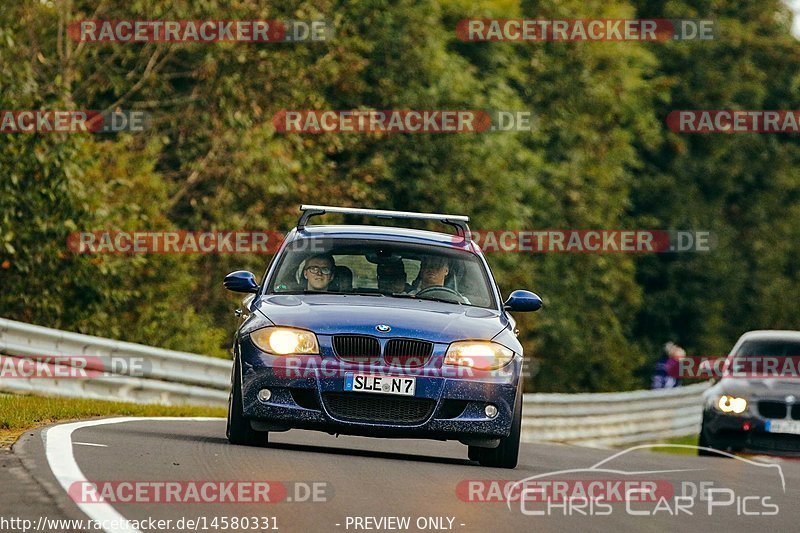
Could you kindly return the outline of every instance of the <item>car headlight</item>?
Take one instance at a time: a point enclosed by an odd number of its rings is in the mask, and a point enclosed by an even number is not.
[[[315,334],[309,331],[299,329],[282,327],[266,327],[254,331],[250,333],[250,337],[254,344],[260,349],[265,352],[276,355],[315,355],[319,354],[319,345]]]
[[[746,410],[748,401],[744,398],[725,395],[722,395],[717,402],[717,406],[722,412],[740,414]]]
[[[459,341],[451,344],[448,349],[444,360],[444,364],[465,366],[479,370],[492,370],[501,368],[506,365],[513,359],[514,355],[513,351],[499,344],[488,341]]]

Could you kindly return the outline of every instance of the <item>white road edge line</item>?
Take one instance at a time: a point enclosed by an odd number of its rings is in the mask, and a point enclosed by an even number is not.
[[[93,443],[85,442],[73,442],[73,445],[77,445],[95,447],[108,447],[108,445],[102,444]]]
[[[71,436],[74,431],[82,428],[110,424],[145,421],[218,421],[223,419],[218,418],[196,417],[192,418],[174,417],[121,417],[107,419],[82,421],[55,426],[42,431],[42,437],[44,441],[47,462],[54,476],[68,495],[71,485],[88,481],[78,465],[74,457]],[[111,521],[117,521],[119,528],[103,528],[106,533],[142,533],[129,525],[128,520],[107,503],[85,503],[75,502],[79,509],[91,519],[97,522],[111,525]]]

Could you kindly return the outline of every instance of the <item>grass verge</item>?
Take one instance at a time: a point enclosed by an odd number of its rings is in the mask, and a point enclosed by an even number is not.
[[[185,406],[169,406],[150,404],[140,404],[71,398],[30,396],[0,396],[0,449],[9,448],[24,431],[61,421],[107,416],[177,416],[190,417],[201,416],[223,417],[227,414],[224,408]]]
[[[651,450],[660,453],[666,453],[680,455],[697,455],[697,450],[693,448],[669,447],[662,448],[654,448]],[[666,444],[676,444],[697,446],[699,435],[695,435],[686,436],[667,439],[663,442]]]

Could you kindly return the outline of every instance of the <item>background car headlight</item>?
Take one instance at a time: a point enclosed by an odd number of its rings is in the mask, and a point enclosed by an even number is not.
[[[497,343],[486,341],[459,341],[451,344],[447,351],[444,362],[445,364],[466,366],[480,370],[489,370],[498,369],[506,365],[513,359],[514,353],[513,351]]]
[[[746,410],[747,406],[747,400],[744,398],[725,395],[722,395],[717,402],[717,406],[722,412],[740,414]]]
[[[295,355],[299,354],[314,355],[319,354],[319,345],[315,334],[309,331],[291,328],[277,327],[266,327],[254,331],[250,333],[250,337],[254,344],[261,350],[271,354],[280,355]]]

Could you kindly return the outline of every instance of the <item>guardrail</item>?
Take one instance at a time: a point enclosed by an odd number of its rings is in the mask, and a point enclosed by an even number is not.
[[[231,361],[52,329],[0,318],[0,354],[16,359],[45,360],[53,356],[66,358],[55,366],[65,371],[73,358],[90,369],[114,374],[81,379],[63,378],[0,377],[0,391],[8,392],[148,403],[226,406],[231,369]],[[701,418],[701,394],[709,385],[702,383],[674,389],[612,393],[572,394],[524,394],[522,440],[529,442],[543,441],[572,443],[590,446],[613,446],[655,441],[698,432]],[[126,360],[145,360],[145,365],[135,368],[119,368],[113,361]]]
[[[140,403],[226,405],[231,369],[230,361],[193,354],[58,330],[0,318],[0,353],[14,358],[41,361],[57,356],[60,364],[51,365],[55,376],[70,376],[68,366],[85,365],[88,371],[111,373],[109,376],[76,379],[67,377],[59,378],[0,377],[0,391],[135,402]],[[120,361],[142,361],[143,365],[120,368]]]
[[[616,446],[655,441],[698,433],[702,415],[702,392],[710,386],[708,382],[670,389],[637,391],[613,393],[559,394],[545,394],[537,393],[524,395],[522,439],[529,442],[540,441],[565,442],[590,446]]]

